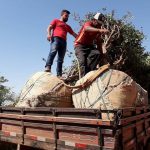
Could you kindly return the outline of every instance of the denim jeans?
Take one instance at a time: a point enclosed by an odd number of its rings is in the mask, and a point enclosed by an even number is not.
[[[57,70],[56,68],[57,76],[62,76],[62,66],[64,58],[66,51],[66,47],[67,45],[66,40],[63,39],[59,37],[53,37],[51,42],[50,51],[46,64],[46,68],[48,65],[51,69],[51,67],[53,63],[54,57],[55,59],[56,54],[58,54],[57,65]]]

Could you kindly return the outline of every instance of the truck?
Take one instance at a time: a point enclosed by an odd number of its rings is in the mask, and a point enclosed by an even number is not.
[[[46,150],[150,150],[150,106],[133,107],[110,110],[88,109],[66,108],[43,107],[31,108],[4,107],[0,107],[0,142],[8,144],[12,143],[17,145],[17,150],[21,150],[29,148],[34,149],[34,148]],[[113,115],[111,120],[102,118],[102,114],[109,114]]]

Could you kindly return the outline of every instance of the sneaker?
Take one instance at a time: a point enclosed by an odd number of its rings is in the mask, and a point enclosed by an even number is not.
[[[45,68],[45,72],[51,72],[51,68],[48,66],[46,67]]]

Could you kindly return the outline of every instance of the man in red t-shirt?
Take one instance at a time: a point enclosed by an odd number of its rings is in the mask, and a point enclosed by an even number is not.
[[[51,47],[49,55],[46,63],[45,70],[47,72],[51,72],[51,67],[53,63],[53,61],[57,53],[58,53],[57,68],[57,76],[60,77],[62,76],[62,66],[64,58],[66,51],[67,42],[66,41],[67,34],[68,32],[75,37],[77,36],[77,35],[68,24],[65,23],[68,21],[68,20],[70,12],[67,10],[62,10],[60,19],[54,19],[50,24],[47,29],[47,40],[50,41],[51,41]]]
[[[105,34],[109,32],[108,31],[107,29],[103,29],[101,28],[102,22],[103,22],[105,18],[103,14],[99,13],[97,13],[92,20],[93,21],[88,21],[84,24],[80,30],[80,31],[76,39],[74,44],[75,46],[75,53],[78,59],[80,67],[81,77],[82,77],[87,73],[92,70],[96,69],[96,67],[100,59],[100,50],[102,46],[102,43],[98,43],[98,39],[99,39],[101,34]]]

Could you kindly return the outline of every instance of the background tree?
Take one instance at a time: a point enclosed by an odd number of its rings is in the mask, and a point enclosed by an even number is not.
[[[121,70],[129,75],[138,83],[150,93],[150,53],[142,46],[142,42],[145,38],[145,36],[141,28],[141,32],[140,30],[135,28],[131,21],[132,16],[129,12],[120,19],[117,19],[115,15],[115,11],[107,12],[108,11],[104,8],[101,12],[105,15],[106,18],[104,23],[101,28],[107,28],[110,32],[109,34],[103,37],[102,36],[103,42],[103,46],[102,50],[107,52],[101,56],[100,65],[104,65],[104,64],[108,63],[115,69]],[[77,61],[73,58],[72,64],[69,68],[65,68],[64,73],[65,73],[67,77],[76,77],[74,81],[78,79],[78,72]],[[74,19],[78,22],[80,26],[86,21],[91,20],[96,12],[88,12],[82,20],[78,14],[74,14]]]
[[[11,103],[15,101],[15,96],[14,92],[11,91],[11,88],[8,87],[4,85],[7,81],[8,82],[9,81],[2,76],[0,76],[0,106],[3,106]]]

